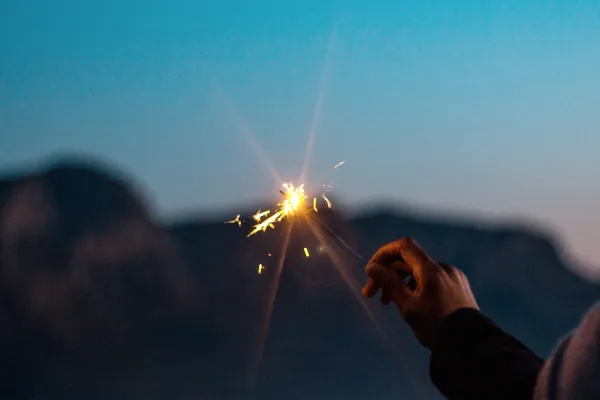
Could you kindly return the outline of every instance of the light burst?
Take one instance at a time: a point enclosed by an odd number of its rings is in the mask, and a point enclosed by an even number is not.
[[[283,190],[278,191],[284,198],[282,202],[278,203],[276,210],[259,210],[251,217],[256,223],[253,228],[247,236],[252,236],[259,232],[266,232],[268,228],[275,229],[276,224],[286,219],[294,217],[295,215],[313,211],[317,212],[317,197],[312,197],[312,206],[303,184],[296,186],[291,183],[282,183]],[[241,223],[245,222],[240,219],[240,214],[233,219],[225,222],[231,224],[236,224],[241,227]],[[328,208],[332,208],[331,202],[323,193],[321,196],[327,204]]]
[[[265,231],[269,228],[275,229],[275,224],[286,218],[292,217],[296,213],[305,209],[307,197],[303,185],[296,187],[290,183],[284,183],[282,188],[286,189],[279,192],[284,196],[284,200],[278,204],[279,209],[272,214],[270,209],[261,213],[260,209],[252,218],[259,223],[253,226],[253,230],[247,235],[249,237],[261,231]],[[271,214],[271,215],[262,222],[260,216],[265,216]]]

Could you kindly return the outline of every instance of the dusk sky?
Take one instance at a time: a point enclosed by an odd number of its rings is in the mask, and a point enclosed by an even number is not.
[[[295,180],[299,174],[316,105],[320,103],[309,182],[317,185],[334,180],[338,202],[356,208],[378,201],[409,202],[425,212],[470,214],[532,221],[556,232],[566,249],[600,268],[600,4],[597,0],[511,1],[344,0],[262,1],[84,1],[0,0],[0,167],[2,171],[33,165],[55,154],[90,154],[124,169],[142,185],[160,216],[171,217],[185,212],[235,209],[244,204],[274,198],[270,176],[241,127],[251,131],[283,179]],[[334,170],[332,165],[347,159],[345,166]]]

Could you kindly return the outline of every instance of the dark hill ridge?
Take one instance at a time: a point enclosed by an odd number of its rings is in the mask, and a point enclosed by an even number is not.
[[[246,398],[260,350],[266,312],[274,285],[286,227],[247,239],[247,230],[215,221],[184,220],[170,226],[159,226],[150,215],[142,197],[125,178],[116,176],[98,164],[64,163],[45,170],[0,179],[0,369],[0,389],[3,398],[180,398],[229,399]],[[396,349],[384,340],[348,287],[362,283],[362,266],[327,236],[327,251],[338,260],[338,271],[321,251],[309,227],[297,222],[288,247],[255,391],[256,399],[438,398],[427,379],[427,357],[392,309],[384,309],[375,302],[368,303]],[[437,258],[460,266],[470,278],[483,311],[544,355],[559,337],[574,325],[586,308],[600,296],[600,287],[582,280],[566,268],[548,237],[518,229],[482,229],[465,222],[436,222],[394,212],[376,212],[349,220],[333,212],[321,212],[319,216],[364,255],[370,255],[380,244],[411,234]],[[257,275],[256,264],[264,263],[265,273]],[[303,246],[310,248],[311,258],[303,257]]]

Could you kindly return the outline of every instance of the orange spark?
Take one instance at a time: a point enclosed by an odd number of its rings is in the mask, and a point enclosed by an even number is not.
[[[224,222],[227,224],[238,224],[239,227],[241,227],[242,221],[240,219],[240,215],[238,214],[235,218],[235,219],[228,221]]]
[[[260,222],[263,217],[267,216],[270,212],[270,210],[267,210],[263,212],[260,211],[262,210],[258,210],[256,214],[253,215],[253,219],[258,222]]]

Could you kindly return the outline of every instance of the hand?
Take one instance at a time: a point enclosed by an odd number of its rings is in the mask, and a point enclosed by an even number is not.
[[[369,279],[363,289],[363,295],[373,297],[381,288],[382,294],[381,300],[385,305],[394,302],[402,316],[411,327],[417,338],[424,346],[430,349],[435,341],[435,334],[438,327],[444,319],[455,311],[462,308],[468,308],[479,309],[466,276],[461,271],[449,265],[437,263],[426,254],[412,238],[406,237],[388,244],[379,249],[371,259],[365,269],[366,274]],[[407,277],[414,277],[414,284],[410,286],[405,282]]]

